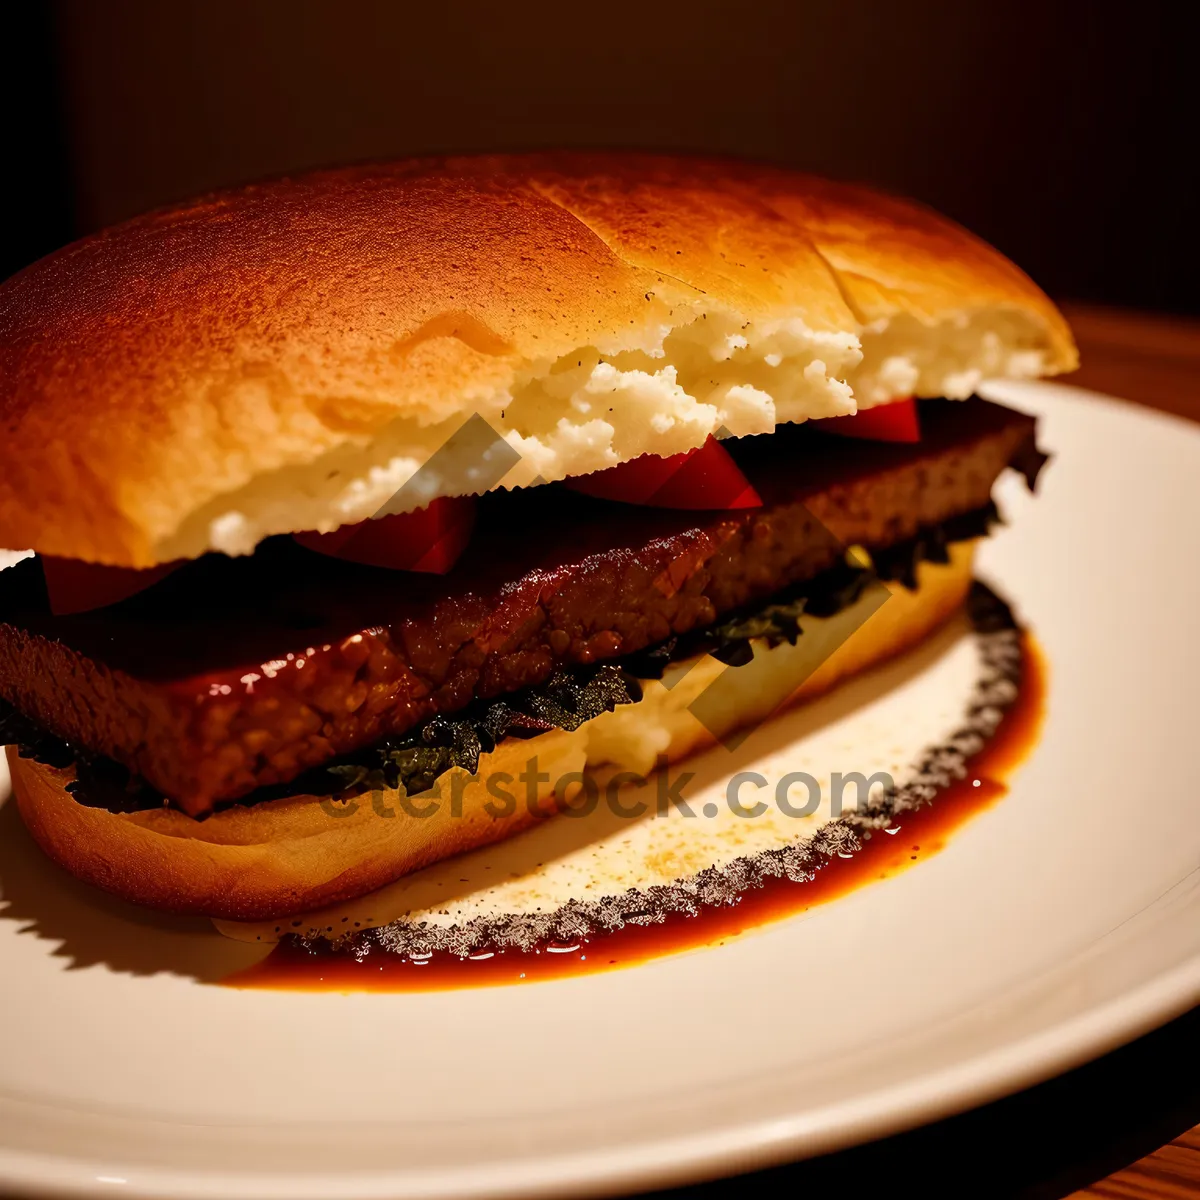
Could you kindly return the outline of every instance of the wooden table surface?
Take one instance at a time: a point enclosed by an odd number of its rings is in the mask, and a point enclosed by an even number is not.
[[[1168,317],[1087,306],[1063,304],[1063,309],[1076,335],[1081,355],[1081,369],[1063,380],[1200,421],[1200,318]]]
[[[1183,1200],[1200,1196],[1200,1011],[1199,1007],[1177,1021],[1093,1063],[1002,1101],[910,1132],[825,1157],[670,1192],[677,1200],[775,1193],[872,1196],[911,1191],[923,1197],[1015,1197],[1021,1200]],[[1063,381],[1138,402],[1200,421],[1200,319],[1165,317],[1078,305],[1063,305],[1081,348],[1082,369]]]

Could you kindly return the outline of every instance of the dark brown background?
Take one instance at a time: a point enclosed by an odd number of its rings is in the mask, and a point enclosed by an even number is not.
[[[650,0],[408,3],[400,0],[60,0],[6,9],[4,95],[11,173],[5,201],[13,213],[0,239],[0,268],[5,274],[76,234],[210,187],[320,163],[429,151],[586,144],[713,149],[766,157],[836,176],[866,179],[926,200],[992,240],[1057,296],[1177,311],[1200,311],[1192,278],[1200,269],[1194,196],[1197,112],[1188,58],[1195,44],[1194,6],[1143,3],[926,0],[739,0]]]

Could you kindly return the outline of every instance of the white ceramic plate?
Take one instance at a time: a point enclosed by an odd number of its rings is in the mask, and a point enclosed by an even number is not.
[[[684,1181],[848,1145],[992,1099],[1101,1053],[1200,1001],[1200,806],[1194,784],[1200,605],[1200,432],[1182,423],[1061,386],[1012,384],[990,394],[1044,415],[1043,443],[1057,454],[1035,501],[1005,489],[1012,524],[988,545],[981,564],[1036,632],[1051,666],[1045,733],[1006,799],[961,829],[944,852],[897,877],[727,944],[610,973],[526,986],[418,994],[306,994],[226,990],[203,983],[262,951],[216,937],[203,922],[166,922],[105,899],[45,868],[8,805],[0,813],[0,1191],[188,1197],[381,1197],[603,1192]]]

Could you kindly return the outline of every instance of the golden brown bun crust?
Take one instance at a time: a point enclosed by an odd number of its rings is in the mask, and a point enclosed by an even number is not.
[[[0,527],[8,547],[135,567],[230,546],[208,530],[231,495],[256,518],[250,543],[266,533],[333,525],[363,516],[333,505],[306,511],[303,525],[288,525],[289,501],[327,480],[330,453],[379,450],[361,469],[389,460],[375,440],[400,422],[427,429],[489,403],[500,413],[511,390],[584,346],[612,353],[650,344],[666,330],[711,313],[853,339],[873,324],[904,316],[920,341],[967,315],[1020,317],[1028,374],[1071,369],[1077,359],[1069,331],[1054,306],[1015,266],[961,228],[912,203],[767,167],[726,161],[610,153],[410,160],[314,173],[224,192],[147,215],[75,243],[0,286]],[[242,496],[264,480],[272,495]]]
[[[346,817],[331,803],[304,796],[228,809],[200,823],[171,808],[121,816],[80,804],[65,789],[75,773],[22,758],[11,745],[7,752],[17,804],[33,837],[50,857],[78,877],[126,899],[160,909],[237,920],[277,919],[363,895],[432,862],[511,836],[537,820],[526,803],[518,803],[510,816],[497,818],[482,810],[489,797],[479,778],[463,787],[460,816],[443,803],[434,815],[418,819],[404,815],[400,795],[390,792],[379,801],[385,820],[366,797]],[[791,703],[803,701],[919,642],[961,604],[971,583],[972,543],[955,544],[950,565],[919,564],[919,590],[893,589],[893,595],[805,679],[791,697]],[[530,741],[507,741],[480,761],[480,777],[506,771],[518,779],[535,753],[538,771],[553,781],[584,766],[587,724],[574,733],[550,732]],[[696,719],[675,718],[665,756],[671,763],[712,740]],[[704,673],[698,666],[670,691],[678,711],[686,710],[687,679]],[[540,788],[543,816],[553,810],[552,782]],[[744,712],[731,717],[730,729],[762,714]],[[417,797],[410,802],[418,811],[430,802]]]

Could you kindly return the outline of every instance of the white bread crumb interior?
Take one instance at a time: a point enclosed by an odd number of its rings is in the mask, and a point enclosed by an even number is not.
[[[721,313],[694,312],[686,323],[657,329],[625,347],[584,347],[529,369],[514,385],[475,396],[472,407],[520,457],[495,486],[520,487],[595,472],[646,454],[672,455],[701,445],[710,434],[742,436],[772,432],[778,424],[847,415],[909,396],[970,397],[986,377],[1032,378],[1047,370],[1042,326],[1029,313],[1016,309],[961,312],[930,326],[906,314],[846,333],[814,331],[799,317],[756,322]],[[429,426],[412,417],[399,418],[371,440],[348,440],[311,463],[262,475],[231,495],[222,495],[193,515],[161,549],[163,558],[193,557],[209,548],[231,555],[249,554],[265,536],[300,529],[328,530],[370,518],[411,480],[471,414],[458,414]],[[393,512],[417,508],[438,496],[477,493],[472,477],[483,464],[470,457],[426,469]]]

